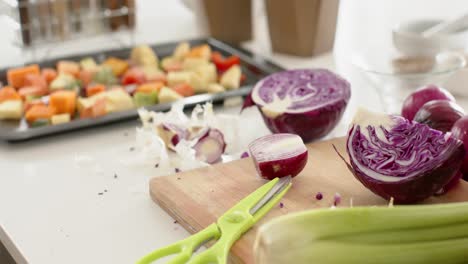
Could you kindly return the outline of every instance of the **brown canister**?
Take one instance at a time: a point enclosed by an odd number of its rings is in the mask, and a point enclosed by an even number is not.
[[[283,53],[300,56],[308,56],[317,55],[332,50],[334,41],[338,14],[339,0],[265,0],[270,37],[273,51]]]

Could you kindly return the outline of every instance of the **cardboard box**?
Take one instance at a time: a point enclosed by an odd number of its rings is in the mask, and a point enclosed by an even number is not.
[[[271,42],[273,51],[283,53],[300,56],[308,56],[317,55],[332,50],[335,36],[339,4],[339,0],[291,0],[287,1],[281,0],[265,0]]]
[[[209,33],[213,37],[232,44],[237,44],[244,41],[250,40],[252,37],[252,5],[251,0],[204,0],[203,3],[208,23]]]

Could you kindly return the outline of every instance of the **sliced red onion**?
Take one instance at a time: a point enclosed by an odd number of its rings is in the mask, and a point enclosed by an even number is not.
[[[403,105],[402,112],[402,116],[412,121],[415,115],[424,104],[430,101],[437,100],[444,100],[455,101],[454,97],[446,90],[442,88],[435,85],[427,85],[429,86],[422,87],[417,90],[411,94],[404,100]]]
[[[250,154],[253,159],[258,174],[262,177],[269,180],[279,177],[289,176],[294,177],[300,173],[306,165],[308,157],[308,151],[301,138],[297,135],[283,133],[285,134],[274,134],[261,137],[249,144],[249,150]]]
[[[221,157],[225,150],[226,146],[223,134],[220,130],[212,128],[203,131],[198,138],[195,138],[196,142],[193,148],[196,152],[197,159],[205,162],[211,164],[213,164],[220,161]]]
[[[356,115],[348,133],[347,144],[347,150],[350,161],[349,167],[359,181],[373,192],[388,200],[392,197],[396,203],[411,203],[425,199],[434,194],[451,181],[459,169],[465,153],[462,142],[450,135],[421,124],[396,116],[372,113],[361,109]]]
[[[210,129],[209,127],[193,126],[189,128],[189,137],[188,135],[189,140],[195,140],[205,136],[209,133]]]
[[[462,108],[453,101],[443,100],[434,100],[426,103],[421,107],[414,117],[414,121],[420,123],[425,124],[432,128],[443,132],[447,132],[451,130],[455,122],[459,119],[465,115],[463,108]]]
[[[174,150],[174,147],[183,139],[187,139],[189,135],[189,134],[188,130],[181,126],[175,124],[169,123],[161,123],[157,128],[158,135],[160,136],[165,143],[168,148]]]
[[[299,69],[275,73],[263,79],[256,84],[251,93],[252,102],[259,107],[261,113],[266,124],[273,133],[291,133],[299,135],[306,142],[323,137],[333,129],[341,117],[345,109],[350,97],[350,86],[348,82],[339,76],[325,69]]]

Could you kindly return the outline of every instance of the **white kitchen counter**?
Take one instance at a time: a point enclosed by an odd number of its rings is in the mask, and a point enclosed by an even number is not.
[[[132,155],[130,149],[134,144],[135,127],[139,125],[138,120],[112,125],[16,144],[0,143],[0,239],[18,263],[131,263],[152,250],[185,237],[189,234],[152,201],[148,193],[148,179],[158,175],[158,168],[131,167],[120,162]],[[177,2],[158,0],[150,3],[156,5],[164,5],[168,10],[159,11],[144,9],[148,17],[155,20],[150,28],[138,28],[137,41],[155,43],[197,37],[202,34],[195,28],[193,15]],[[331,53],[312,59],[303,59],[271,53],[268,45],[264,19],[256,22],[256,41],[246,44],[247,48],[269,58],[285,68],[320,67],[336,69]],[[331,136],[343,135],[351,115],[359,104],[375,110],[382,110],[374,90],[369,88],[359,75],[343,63],[337,70],[352,82],[352,98],[343,120]],[[0,46],[2,56],[8,52],[0,64],[8,64],[21,54],[13,48]],[[82,46],[93,48],[97,45],[81,41],[66,48],[67,52]],[[219,109],[219,111],[235,113],[239,108]],[[142,0],[140,4],[149,3]],[[257,125],[263,126],[260,120]]]

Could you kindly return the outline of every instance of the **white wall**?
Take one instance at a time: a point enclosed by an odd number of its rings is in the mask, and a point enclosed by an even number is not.
[[[340,10],[335,48],[335,52],[341,56],[348,56],[352,51],[360,48],[364,45],[381,46],[389,45],[391,42],[391,29],[398,23],[410,20],[424,18],[432,18],[449,19],[468,12],[468,0],[341,0]]]

